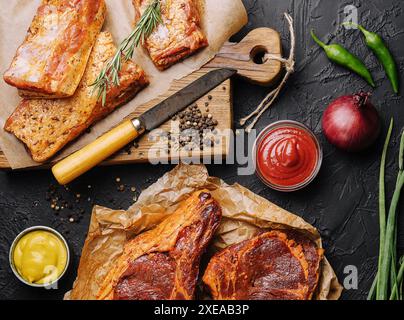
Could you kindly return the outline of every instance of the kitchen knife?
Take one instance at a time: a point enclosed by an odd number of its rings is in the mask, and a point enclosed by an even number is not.
[[[69,156],[55,165],[52,169],[53,174],[58,182],[63,185],[69,183],[121,149],[135,139],[147,131],[150,131],[158,127],[180,111],[184,109],[199,99],[225,81],[237,73],[237,70],[225,68],[211,71],[149,110],[137,118],[127,120],[113,129],[103,135],[87,146]]]
[[[217,69],[208,73],[137,118],[125,121],[120,125],[100,137],[92,143],[56,164],[52,169],[54,175],[58,182],[63,185],[69,183],[107,158],[144,133],[158,127],[180,111],[193,103],[235,74],[255,84],[267,86],[273,84],[279,76],[282,70],[280,61],[268,59],[260,62],[261,58],[265,53],[281,57],[282,47],[279,33],[269,28],[258,28],[251,31],[238,43],[225,43],[219,53],[205,67]]]

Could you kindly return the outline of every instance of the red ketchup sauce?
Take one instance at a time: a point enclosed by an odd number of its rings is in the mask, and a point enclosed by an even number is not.
[[[311,178],[318,168],[319,160],[319,147],[313,135],[305,129],[287,125],[284,127],[275,128],[267,132],[261,139],[257,147],[256,158],[257,156],[257,168],[261,176],[272,185],[283,187],[293,187],[303,184]]]

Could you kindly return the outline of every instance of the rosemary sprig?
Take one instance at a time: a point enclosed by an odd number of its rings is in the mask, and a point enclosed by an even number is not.
[[[161,16],[161,9],[160,0],[151,0],[148,6],[133,30],[129,36],[122,41],[114,57],[107,63],[98,76],[93,84],[91,84],[98,93],[98,99],[102,98],[102,104],[104,107],[106,100],[107,89],[112,86],[120,86],[119,76],[122,66],[122,61],[126,61],[132,58],[136,47],[141,43],[143,44],[145,40],[162,21]]]

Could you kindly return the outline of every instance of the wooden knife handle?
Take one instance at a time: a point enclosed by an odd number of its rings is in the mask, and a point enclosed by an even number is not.
[[[134,123],[129,119],[103,135],[90,144],[62,160],[54,166],[53,165],[52,171],[57,181],[62,185],[66,185],[101,162],[121,149],[136,138],[143,133],[141,129],[135,127]]]
[[[204,66],[215,68],[230,68],[237,69],[240,76],[253,83],[266,86],[272,85],[276,81],[282,70],[282,65],[279,61],[268,59],[262,63],[262,58],[266,54],[282,57],[282,48],[280,36],[278,32],[269,28],[257,28],[248,33],[246,37],[238,43],[226,43],[212,61]]]

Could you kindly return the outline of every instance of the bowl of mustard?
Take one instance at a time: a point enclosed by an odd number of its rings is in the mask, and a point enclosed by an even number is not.
[[[11,246],[9,256],[10,265],[13,272],[20,281],[32,287],[50,287],[59,281],[65,273],[68,267],[70,259],[70,255],[68,245],[66,241],[62,235],[54,229],[44,226],[35,226],[24,230],[16,237]]]

